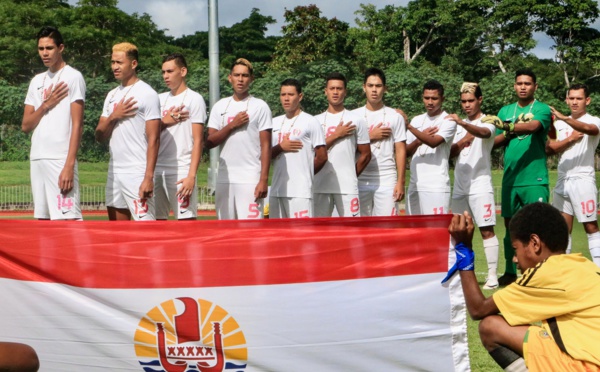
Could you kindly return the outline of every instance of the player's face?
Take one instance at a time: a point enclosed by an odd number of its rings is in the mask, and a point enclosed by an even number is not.
[[[49,68],[58,67],[62,60],[61,55],[64,48],[64,45],[57,46],[52,38],[46,37],[38,39],[38,52],[41,59],[44,65]]]
[[[127,56],[125,52],[113,52],[111,58],[111,68],[113,72],[115,78],[120,81],[126,80],[130,78],[135,73],[135,69],[137,65],[137,60],[130,60]]]
[[[533,246],[532,239],[526,244],[517,239],[512,239],[512,245],[514,249],[514,254],[513,261],[517,266],[521,273],[525,272],[528,269],[534,267],[538,263],[535,259],[535,254]]]
[[[325,92],[329,104],[334,106],[343,104],[344,100],[346,96],[346,89],[342,80],[329,80],[326,85]]]
[[[248,92],[250,84],[253,79],[247,66],[241,65],[237,65],[233,67],[228,78],[231,85],[233,89],[236,94],[244,94]]]
[[[423,102],[429,116],[433,116],[437,115],[441,113],[441,109],[444,99],[445,98],[439,94],[441,93],[437,90],[423,90]]]
[[[462,93],[461,96],[460,101],[462,109],[469,118],[476,116],[480,111],[480,109],[483,97],[478,98],[477,99],[473,93]]]
[[[580,116],[586,113],[586,108],[591,101],[591,97],[585,97],[585,93],[583,89],[579,89],[577,90],[569,90],[567,95],[566,102],[569,107],[572,115],[576,116]]]
[[[162,76],[164,81],[168,88],[172,90],[176,90],[180,86],[183,81],[185,76],[187,73],[187,69],[184,67],[179,67],[174,60],[166,61],[162,66]]]
[[[280,92],[280,100],[283,108],[286,114],[294,114],[298,111],[300,107],[300,103],[303,97],[302,93],[298,94],[296,87],[292,86],[282,86]]]
[[[368,77],[363,87],[363,91],[365,92],[366,96],[368,102],[372,104],[379,104],[383,99],[384,94],[386,91],[386,87],[383,83],[380,77],[376,75],[373,75]]]
[[[533,78],[527,75],[521,75],[516,78],[514,86],[515,92],[517,93],[519,100],[532,100],[537,89],[537,84],[533,82]]]

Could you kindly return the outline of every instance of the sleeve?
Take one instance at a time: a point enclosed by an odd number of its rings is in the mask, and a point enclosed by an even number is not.
[[[79,71],[74,71],[75,73],[69,84],[69,92],[70,104],[79,100],[85,101],[86,88],[86,84],[84,79],[82,75]]]
[[[35,98],[36,91],[35,86],[35,77],[30,83],[28,89],[25,100],[24,104],[27,105],[33,106],[37,109],[35,106],[36,101]]]
[[[536,120],[540,121],[545,131],[548,131],[551,125],[551,120],[552,122],[551,115],[552,117],[551,112],[549,106],[545,104],[541,105],[537,106],[539,107],[535,107],[535,110],[532,110],[534,115],[534,120]]]
[[[192,104],[190,110],[190,117],[193,124],[206,124],[206,106],[203,97],[199,94],[194,94],[192,100]]]
[[[148,92],[146,99],[146,103],[144,109],[144,120],[146,121],[160,119],[161,117],[160,105],[160,101],[157,93],[152,90]]]
[[[223,123],[222,113],[220,112],[221,108],[221,104],[222,100],[221,100],[216,103],[213,106],[210,111],[208,123],[208,128],[219,130],[221,129],[222,121]]]
[[[112,112],[112,111],[109,106],[109,97],[111,97],[112,96],[115,89],[119,89],[117,88],[115,88],[109,92],[106,97],[103,104],[102,112],[101,116],[104,117],[109,117]]]
[[[400,142],[405,142],[407,139],[406,126],[404,120],[402,116],[398,114],[395,118],[393,128],[393,135],[394,141],[395,143]]]
[[[356,127],[357,129],[356,134],[357,132],[357,141],[356,143],[360,145],[363,144],[370,144],[369,131],[368,125],[364,118],[361,117],[357,115],[357,119],[358,118]]]
[[[497,128],[492,124],[482,123],[482,125],[481,126],[488,129],[490,131],[492,139],[496,134],[496,130]]]
[[[257,113],[259,115],[258,120],[259,131],[270,130],[271,130],[273,126],[272,123],[272,114],[270,109],[267,104],[263,101],[261,101],[261,105]]]
[[[272,120],[272,127],[271,146],[273,147],[280,143],[279,142],[280,133],[281,125],[279,122],[280,117],[277,117]]]
[[[453,144],[458,143],[466,134],[466,130],[462,127],[457,126],[456,134],[455,135],[453,139]]]
[[[408,129],[406,132],[406,137],[407,137],[406,141],[407,145],[413,142],[417,139]],[[420,129],[420,127],[421,126],[417,125],[417,120],[418,116],[411,120],[411,126],[417,129]]]
[[[324,135],[323,131],[319,122],[316,118],[312,118],[311,121],[311,141],[313,145],[313,149],[319,146],[323,146],[326,144]]]
[[[452,141],[456,132],[456,126],[457,126],[456,122],[449,120],[443,120],[437,133],[435,134],[442,136],[444,139],[446,143],[452,143]]]

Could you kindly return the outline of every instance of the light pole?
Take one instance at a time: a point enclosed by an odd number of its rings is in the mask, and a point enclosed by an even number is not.
[[[208,0],[209,16],[209,99],[210,111],[213,107],[220,98],[219,54],[218,16],[218,0]],[[210,163],[208,173],[208,186],[211,193],[215,193],[218,168],[218,162],[220,150],[220,146],[216,146],[209,151]]]

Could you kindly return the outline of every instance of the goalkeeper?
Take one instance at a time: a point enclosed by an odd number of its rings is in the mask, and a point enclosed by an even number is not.
[[[521,69],[516,72],[514,88],[518,98],[517,102],[503,107],[499,112],[498,117],[492,116],[483,117],[482,121],[494,124],[497,128],[494,147],[505,146],[501,199],[501,213],[505,223],[506,233],[504,240],[504,255],[506,262],[505,274],[498,279],[499,286],[505,286],[515,281],[517,277],[515,265],[512,261],[513,253],[508,226],[513,215],[525,205],[535,202],[548,202],[549,196],[549,185],[546,161],[545,145],[548,133],[551,126],[551,112],[549,106],[535,99],[534,95],[538,87],[535,74],[530,69]]]
[[[516,213],[510,224],[514,260],[523,274],[515,283],[494,293],[492,297],[486,298],[480,290],[474,271],[474,255],[471,248],[474,228],[472,217],[466,212],[462,215],[454,215],[448,230],[456,242],[457,264],[451,270],[446,281],[455,271],[459,271],[467,309],[473,319],[480,320],[479,331],[482,343],[496,363],[506,371],[579,371],[600,371],[600,268],[580,254],[565,254],[568,241],[568,228],[560,212],[549,204],[537,202],[526,206]]]

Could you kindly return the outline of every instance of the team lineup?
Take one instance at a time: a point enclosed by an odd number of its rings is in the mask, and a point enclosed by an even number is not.
[[[476,224],[482,237],[488,272],[483,289],[495,289],[516,282],[526,288],[525,277],[517,278],[517,262],[522,270],[543,262],[539,260],[527,267],[524,259],[517,260],[519,242],[529,242],[520,230],[529,219],[547,215],[550,226],[555,212],[565,225],[565,251],[569,253],[574,217],[585,227],[592,261],[600,267],[600,233],[597,222],[597,193],[594,156],[600,137],[600,119],[587,113],[590,96],[587,86],[575,83],[565,93],[570,115],[566,115],[536,99],[537,80],[534,72],[524,68],[515,73],[514,89],[518,99],[495,113],[484,114],[481,110],[484,95],[478,83],[465,82],[451,97],[459,97],[464,115],[443,110],[446,93],[442,84],[432,79],[422,86],[424,113],[411,119],[400,109],[385,106],[386,78],[384,71],[371,67],[364,72],[363,89],[366,99],[364,106],[349,111],[344,105],[348,81],[344,75],[333,71],[322,81],[329,108],[314,116],[302,110],[303,89],[298,79],[288,78],[280,84],[280,100],[284,115],[273,118],[268,103],[250,94],[254,73],[252,63],[241,57],[232,64],[228,78],[234,95],[218,100],[208,114],[204,98],[186,85],[187,64],[184,56],[175,52],[163,59],[162,74],[167,91],[160,94],[137,76],[138,54],[137,46],[124,42],[112,46],[111,67],[119,86],[107,93],[95,133],[97,141],[109,143],[110,158],[106,187],[106,203],[109,220],[166,220],[172,211],[177,220],[196,220],[198,199],[196,177],[203,149],[220,147],[214,202],[218,219],[262,219],[267,208],[270,218],[399,216],[399,202],[405,199],[406,215],[456,214],[449,229],[457,244],[457,264],[471,316],[485,318],[502,310],[512,322],[513,304],[526,295],[515,290],[497,292],[491,305],[483,298],[472,273],[472,229]],[[32,134],[30,160],[35,219],[82,220],[76,155],[82,137],[86,87],[83,75],[63,61],[64,43],[58,29],[44,26],[37,36],[39,56],[48,70],[33,77],[26,96],[22,130]],[[491,151],[499,147],[504,148],[504,172],[502,181],[501,212],[507,230],[503,242],[506,267],[502,276],[498,277],[499,240],[495,234],[496,214],[491,172]],[[506,370],[521,371],[520,356],[524,355],[521,332],[519,348],[509,338],[486,345],[485,330],[480,329],[484,344],[494,359]],[[546,204],[550,198],[547,162],[548,155],[559,155],[557,184],[553,191],[553,208]],[[540,256],[548,260],[564,247],[555,248],[535,226],[528,236],[539,235]],[[600,358],[569,354],[594,366]],[[454,186],[450,188],[450,160],[454,160]],[[409,162],[410,178],[405,196],[405,170]],[[505,327],[488,317],[487,327]],[[268,174],[272,165],[271,186]]]

